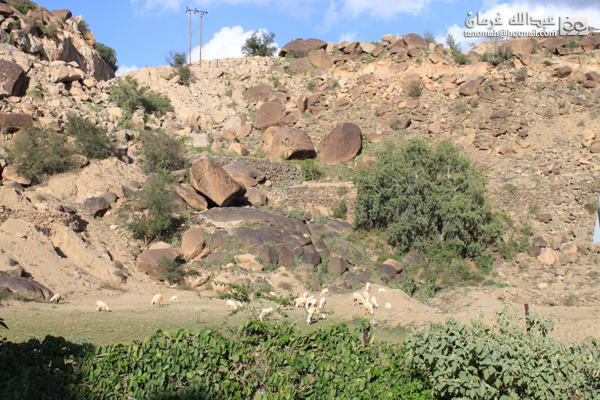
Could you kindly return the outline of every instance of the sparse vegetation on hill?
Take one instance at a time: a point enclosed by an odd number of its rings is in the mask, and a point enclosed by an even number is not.
[[[88,158],[97,159],[101,159],[106,157],[112,153],[113,146],[106,132],[90,122],[80,117],[70,117],[65,125],[65,132],[67,136],[75,137],[75,145],[77,148],[79,153],[82,154]]]
[[[12,165],[16,165],[20,173],[25,177],[35,182],[39,182],[45,175],[51,175],[68,170],[72,164],[72,157],[74,153],[72,146],[68,142],[67,137],[54,132],[37,129],[30,129],[19,132],[13,139],[9,146],[7,146],[8,157]]]
[[[449,260],[455,257],[479,257],[490,244],[495,243],[502,232],[502,222],[494,212],[485,195],[486,179],[450,142],[442,142],[433,148],[422,140],[415,139],[404,143],[398,148],[391,145],[381,152],[377,170],[360,170],[353,180],[358,190],[355,212],[354,227],[362,229],[384,228],[388,242],[402,254],[412,249],[424,252],[432,258]]]
[[[176,75],[178,75],[180,79],[181,84],[188,86],[192,82],[193,76],[189,66],[185,64],[187,59],[186,53],[182,53],[173,51],[170,51],[168,56],[166,58],[167,63],[176,69]]]
[[[171,110],[172,107],[169,98],[153,91],[145,86],[141,86],[137,80],[129,76],[122,78],[118,78],[116,84],[109,87],[108,91],[110,94],[110,100],[114,102],[117,106],[121,107],[126,117],[130,117],[137,108],[143,107],[146,113],[159,112],[163,114]]]
[[[142,148],[142,167],[146,173],[154,173],[160,176],[169,174],[174,169],[182,169],[184,166],[184,157],[185,147],[181,142],[161,131],[145,133],[141,138]]]

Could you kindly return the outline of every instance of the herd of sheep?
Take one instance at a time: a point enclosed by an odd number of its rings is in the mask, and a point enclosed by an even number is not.
[[[329,288],[325,288],[320,293],[320,299],[318,302],[315,296],[309,296],[307,292],[294,300],[295,307],[301,307],[305,308],[308,315],[307,325],[322,319],[326,319],[326,315],[324,311],[327,300],[325,296],[330,294]],[[370,295],[371,284],[367,283],[365,289],[362,293],[353,293],[353,305],[362,305],[363,309],[363,317],[367,315],[374,315],[374,310],[379,308],[377,300],[375,296]],[[260,313],[259,320],[262,321],[267,317],[272,318],[274,312],[279,306],[275,308],[271,307],[264,308]],[[243,306],[241,302],[230,299],[226,301],[226,307],[228,311],[237,310]],[[152,298],[151,307],[159,307],[163,305],[164,298],[162,294],[157,294]],[[95,309],[97,313],[102,311],[109,312],[109,307],[104,301],[97,301]],[[57,304],[64,299],[59,292],[51,298],[50,302]],[[170,303],[178,303],[178,295],[173,295],[170,300]],[[379,294],[387,290],[384,288],[380,288]],[[391,308],[390,303],[386,303],[385,308]],[[275,293],[271,292],[270,295],[274,297]]]

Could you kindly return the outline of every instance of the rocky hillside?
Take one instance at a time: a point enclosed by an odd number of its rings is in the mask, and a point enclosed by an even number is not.
[[[425,281],[432,272],[413,273],[410,266],[427,264],[421,253],[395,254],[383,237],[351,230],[356,192],[351,176],[360,168],[378,168],[378,152],[389,142],[398,143],[418,136],[433,144],[448,139],[485,172],[496,209],[510,217],[504,240],[510,248],[492,247],[493,272],[484,275],[470,259],[463,274],[447,271],[437,277],[437,284],[445,289],[429,300],[430,305],[446,311],[465,295],[453,286],[472,285],[508,301],[550,305],[597,305],[598,248],[590,243],[599,189],[594,175],[600,144],[596,139],[600,98],[600,38],[591,35],[575,43],[559,37],[540,42],[522,38],[500,44],[489,43],[466,54],[456,54],[440,45],[428,44],[417,34],[383,36],[380,42],[326,43],[315,39],[291,41],[276,58],[247,58],[192,65],[193,82],[186,86],[174,67],[151,67],[108,82],[90,52],[82,60],[54,57],[48,46],[46,62],[19,45],[4,44],[3,59],[5,97],[1,108],[2,144],[6,149],[26,129],[37,128],[63,135],[70,117],[81,117],[106,132],[114,145],[113,156],[102,161],[79,155],[79,169],[48,177],[27,177],[6,157],[2,162],[0,268],[22,277],[30,276],[50,289],[76,297],[98,292],[115,295],[121,290],[145,293],[158,281],[177,288],[162,256],[187,273],[180,285],[210,297],[228,289],[225,283],[235,283],[293,294],[325,285],[333,291],[351,290],[368,281],[401,286],[409,272],[417,281]],[[181,225],[161,241],[136,239],[130,226],[152,215],[152,210],[136,200],[148,194],[157,178],[143,169],[148,157],[142,144],[149,133],[162,130],[185,150],[186,162],[171,169],[172,181],[165,186]],[[170,100],[171,111],[158,112],[145,103],[131,110],[118,106],[114,88],[135,82]],[[76,33],[77,21],[70,13],[38,9],[24,16],[14,7],[4,7],[12,13],[2,22],[44,15],[63,27],[62,40],[92,51],[91,37]],[[517,248],[513,238],[530,240],[526,248]],[[31,42],[46,40],[27,32]],[[19,37],[21,30],[10,30],[11,37]],[[20,91],[19,81],[30,84]]]

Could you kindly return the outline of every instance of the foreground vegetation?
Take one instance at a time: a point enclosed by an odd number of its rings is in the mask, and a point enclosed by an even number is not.
[[[353,399],[448,399],[455,398],[488,399],[590,399],[599,397],[600,345],[595,341],[569,345],[547,338],[553,324],[531,315],[526,322],[526,329],[517,325],[501,312],[493,326],[485,326],[480,318],[466,325],[452,320],[409,335],[402,346],[372,340],[369,321],[363,320],[355,331],[342,324],[333,324],[314,332],[302,332],[292,324],[274,325],[252,320],[231,331],[221,330],[158,332],[142,342],[95,347],[89,344],[77,344],[49,335],[43,342],[33,339],[25,343],[0,342],[0,397],[4,399],[80,399],[84,398],[105,399],[143,398],[148,399],[207,399],[244,398],[321,399],[330,398]]]

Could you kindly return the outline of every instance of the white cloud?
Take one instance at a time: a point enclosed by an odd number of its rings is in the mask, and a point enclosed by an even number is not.
[[[139,68],[136,66],[134,65],[129,67],[127,66],[119,66],[118,70],[116,72],[116,76],[120,76],[126,73],[130,72],[134,72],[139,71]]]
[[[357,33],[355,32],[348,32],[340,35],[339,43],[340,42],[347,41],[352,43],[353,41],[354,43],[356,36],[357,38]]]
[[[131,3],[134,9],[139,12],[161,12],[171,10],[175,11],[180,10],[185,6],[209,6],[215,3],[236,4],[240,4],[247,3],[261,5],[268,4],[271,0],[194,0],[186,3],[182,0],[130,0]]]
[[[417,14],[421,13],[424,9],[432,0],[379,0],[375,1],[371,0],[344,0],[342,7],[342,13],[354,18],[356,18],[363,14],[367,14],[377,19],[390,20],[396,17],[396,14],[401,13]]]
[[[251,37],[254,31],[247,31],[245,32],[241,26],[236,26],[232,27],[223,27],[220,31],[216,33],[210,41],[202,46],[202,60],[208,60],[230,58],[238,58],[243,56],[241,49],[247,39]],[[196,62],[199,61],[199,45],[192,49],[192,62]],[[266,29],[260,29],[259,32],[266,32]],[[279,47],[276,42],[277,48],[276,54],[279,50]]]

